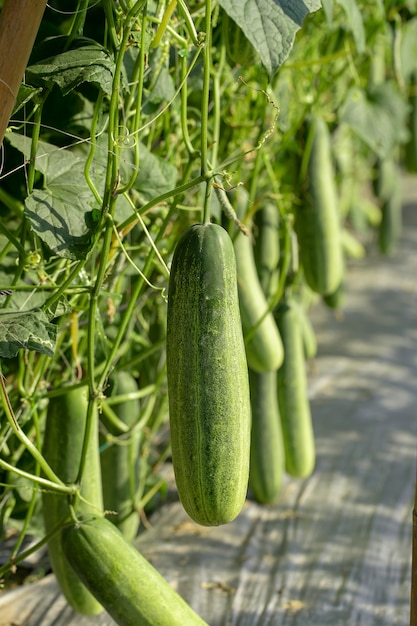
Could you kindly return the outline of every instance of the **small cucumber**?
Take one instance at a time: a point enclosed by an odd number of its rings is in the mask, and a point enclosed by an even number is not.
[[[404,160],[407,171],[411,173],[417,172],[417,71],[415,71],[411,77],[409,89],[410,87],[409,103],[410,107],[408,123],[409,135],[409,139],[405,147],[405,155]]]
[[[304,356],[306,360],[314,359],[317,353],[317,339],[314,328],[306,310],[301,302],[292,301],[294,302],[294,307],[299,317],[299,321],[303,344],[304,352]]]
[[[276,313],[278,324],[284,344],[284,361],[278,372],[278,398],[283,434],[286,464],[286,471],[291,475],[297,477],[306,477],[312,473],[315,463],[315,447],[310,406],[307,393],[307,382],[303,341],[296,305],[289,298],[279,306]]]
[[[259,373],[249,370],[249,375],[252,417],[250,470],[249,483],[255,499],[262,504],[268,504],[274,502],[281,491],[285,469],[285,461],[283,439],[278,405],[277,376],[276,371]]]
[[[250,404],[247,365],[239,311],[234,250],[229,234],[220,226],[207,223],[191,226],[177,243],[173,259],[169,284],[167,326],[167,375],[173,464],[179,496],[186,511],[194,521],[207,526],[230,522],[238,515],[245,501],[248,482],[250,442]]]
[[[88,401],[85,388],[77,388],[62,395],[51,398],[49,402],[43,442],[43,455],[51,467],[63,482],[70,484],[75,482],[80,464],[86,421]],[[52,568],[62,592],[71,606],[80,613],[87,615],[99,614],[103,609],[70,568],[63,554],[59,532],[48,543],[48,552]],[[95,411],[89,441],[83,481],[81,487],[81,495],[88,501],[89,505],[81,500],[77,504],[77,512],[99,513],[103,510],[98,438],[98,417]],[[45,490],[42,495],[44,524],[47,533],[52,531],[69,513],[68,501],[64,495]]]
[[[123,536],[113,523],[102,517],[94,517],[78,524],[72,524],[65,527],[62,534],[62,545],[64,553],[74,571],[83,583],[97,599],[119,626],[208,626],[175,591],[159,573]]]
[[[343,308],[345,300],[346,292],[345,282],[343,281],[334,292],[327,294],[323,296],[323,302],[330,308],[336,310],[340,310]]]
[[[109,518],[129,541],[133,541],[139,526],[139,514],[134,508],[139,485],[140,439],[140,431],[135,431],[122,435],[102,411],[101,421],[108,432],[116,438],[114,442],[106,446],[100,455],[103,487],[103,504],[105,510],[118,513]],[[138,386],[134,377],[128,371],[118,371],[111,375],[109,382],[110,397],[138,392]],[[128,427],[133,427],[139,418],[140,408],[140,403],[138,399],[132,398],[111,406],[119,419]]]
[[[277,205],[269,202],[254,214],[254,228],[256,232],[254,250],[255,263],[262,289],[268,302],[276,293],[279,283],[279,273],[280,251],[279,230],[280,218]]]
[[[321,294],[334,293],[342,280],[344,272],[344,267],[338,199],[331,149],[331,142],[329,130],[325,121],[320,117],[314,117],[310,130],[312,139],[308,168],[307,182],[305,196],[303,203],[296,211],[295,226],[300,246],[300,258],[306,280],[311,289]]]
[[[395,162],[391,157],[377,162],[377,176],[374,188],[377,196],[381,204],[381,219],[378,230],[378,244],[381,252],[388,255],[394,253],[402,228],[402,189],[397,166]]]
[[[251,369],[258,372],[264,372],[278,369],[283,359],[283,348],[281,338],[272,312],[268,310],[268,303],[260,283],[255,262],[253,245],[251,238],[239,231],[234,240],[238,283],[239,303],[248,364]],[[247,203],[247,193],[240,189],[237,198],[237,214],[240,220],[244,220]]]

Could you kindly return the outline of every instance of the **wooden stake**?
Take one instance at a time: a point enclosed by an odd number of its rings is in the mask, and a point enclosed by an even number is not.
[[[45,8],[47,0],[6,0],[0,15],[0,143],[1,145],[15,103],[18,91],[35,39]]]
[[[410,612],[410,626],[417,626],[417,482],[416,487],[415,500],[412,517],[412,558],[411,581],[411,589]]]

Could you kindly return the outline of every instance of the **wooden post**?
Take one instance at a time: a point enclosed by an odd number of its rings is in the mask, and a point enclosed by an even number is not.
[[[417,482],[416,484],[415,501],[412,516],[412,558],[411,581],[410,617],[410,626],[417,626]]]
[[[0,15],[0,143],[1,145],[15,103],[18,91],[35,39],[45,8],[47,0],[6,0]]]

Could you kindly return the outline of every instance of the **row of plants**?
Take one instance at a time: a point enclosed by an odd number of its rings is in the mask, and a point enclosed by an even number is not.
[[[340,0],[285,2],[250,0],[238,7],[228,0],[79,1],[72,13],[61,0],[47,7],[2,146],[0,180],[0,358],[0,516],[2,537],[16,537],[10,560],[0,566],[0,575],[7,588],[28,553],[47,543],[52,567],[69,604],[82,613],[95,614],[104,606],[119,624],[204,624],[131,545],[141,523],[166,498],[167,484],[160,467],[172,458],[179,495],[186,511],[198,524],[225,524],[237,516],[248,496],[266,505],[278,500],[285,477],[308,478],[315,466],[314,432],[307,392],[306,362],[316,356],[317,342],[308,312],[318,299],[333,309],[342,309],[350,258],[360,259],[377,246],[382,254],[394,253],[401,230],[401,169],[417,172],[417,12],[413,2]],[[38,538],[34,548],[21,549],[26,536]]]

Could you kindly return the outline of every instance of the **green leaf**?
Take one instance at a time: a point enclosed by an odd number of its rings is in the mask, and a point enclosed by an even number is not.
[[[356,134],[381,158],[389,156],[394,147],[399,143],[406,141],[408,136],[406,124],[408,107],[392,81],[377,85],[367,92],[357,88],[351,89],[341,110],[341,121],[349,125]]]
[[[56,146],[40,141],[37,146],[35,168],[45,176],[45,189],[35,189],[27,198],[25,204],[25,213],[33,229],[46,244],[59,256],[71,259],[84,259],[91,248],[93,235],[97,225],[95,201],[84,177],[84,159],[69,150],[57,148]],[[28,158],[30,154],[30,140],[15,133],[7,134],[7,139]]]
[[[293,45],[296,33],[301,27],[305,18],[309,13],[320,9],[321,5],[320,0],[219,0],[219,3],[228,14],[238,25],[260,55],[261,61],[270,77],[282,65],[287,58]]]
[[[93,83],[103,90],[105,94],[111,95],[114,69],[114,63],[108,52],[97,44],[88,44],[73,50],[66,51],[29,66],[26,70],[26,81],[33,85],[51,87],[54,83],[61,89],[64,95],[70,92],[84,82]]]
[[[49,322],[45,314],[40,310],[17,312],[0,311],[0,357],[7,358],[14,358],[20,349],[25,349],[39,352],[52,357],[54,354],[57,332],[57,328]]]
[[[176,185],[178,173],[176,167],[167,161],[153,154],[146,148],[144,144],[140,144],[140,164],[138,174],[135,181],[134,187],[139,193],[143,201],[146,202],[165,192],[172,190]]]

